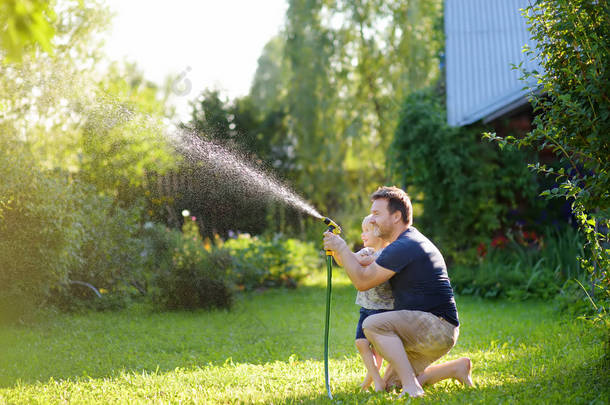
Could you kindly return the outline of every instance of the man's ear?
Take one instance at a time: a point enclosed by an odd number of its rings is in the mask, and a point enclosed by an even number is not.
[[[398,210],[395,211],[395,212],[391,214],[391,217],[394,224],[395,224],[402,221],[402,215],[400,211]]]

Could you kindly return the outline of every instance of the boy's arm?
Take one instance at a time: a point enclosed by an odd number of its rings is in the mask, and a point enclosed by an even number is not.
[[[351,253],[362,266],[366,266],[370,264],[374,261],[374,257],[367,248],[365,248],[355,253]],[[335,260],[339,266],[343,266],[343,261],[340,256],[336,252],[332,251],[332,255]]]

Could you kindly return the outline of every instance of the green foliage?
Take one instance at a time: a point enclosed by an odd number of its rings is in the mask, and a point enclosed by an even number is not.
[[[38,44],[45,52],[49,53],[53,52],[52,40],[55,34],[55,29],[53,25],[56,16],[49,0],[3,0],[0,4],[0,49],[4,50],[5,61],[17,62],[21,61],[24,54],[28,51],[33,51]]]
[[[265,239],[257,237],[252,237],[248,234],[240,234],[235,238],[229,239],[222,245],[223,249],[227,249],[235,260],[233,269],[231,274],[234,278],[236,284],[247,290],[263,287],[296,287],[298,282],[306,275],[321,268],[322,264],[312,243],[301,242],[295,239],[287,239],[281,235],[277,235],[271,239]]]
[[[575,230],[568,228],[559,231],[553,231],[543,236],[530,240],[524,240],[523,234],[509,233],[507,238],[497,238],[488,246],[480,250],[481,254],[478,265],[458,265],[450,268],[451,283],[457,294],[474,295],[486,298],[508,298],[512,300],[537,299],[551,300],[559,296],[565,296],[570,292],[569,287],[575,280],[583,279],[585,275],[579,264],[577,257],[583,253],[583,239]]]
[[[53,287],[67,282],[71,270],[80,260],[80,249],[85,235],[78,206],[83,196],[82,190],[64,173],[44,171],[39,168],[33,158],[21,144],[0,139],[0,224],[0,300],[4,310],[10,309],[14,313],[0,314],[14,318],[18,318],[43,304],[50,295]]]
[[[66,310],[73,310],[88,306],[101,309],[111,307],[115,308],[129,296],[138,285],[139,278],[141,243],[138,237],[140,212],[137,208],[125,209],[116,206],[111,198],[100,196],[96,189],[77,180],[73,176],[61,171],[50,171],[39,167],[21,143],[3,141],[0,156],[0,176],[4,179],[0,187],[0,299],[4,304],[14,302],[25,304],[12,306],[23,310],[12,314],[12,318],[26,316],[44,304],[50,303]],[[91,289],[72,281],[89,283],[98,290],[106,292],[101,302]]]
[[[0,78],[0,129],[3,137],[26,142],[37,162],[47,168],[58,168],[72,172],[76,171],[79,165],[80,148],[79,141],[84,120],[81,112],[84,106],[90,107],[98,105],[90,98],[98,78],[93,71],[99,66],[101,57],[99,32],[107,26],[109,19],[108,12],[96,2],[92,1],[84,4],[68,1],[62,3],[62,11],[54,22],[57,44],[53,55],[45,53],[24,54],[21,63],[13,63],[3,66]]]
[[[603,293],[600,298],[602,302],[610,302],[610,249],[609,245],[610,211],[610,141],[608,135],[610,131],[610,3],[606,0],[544,0],[535,2],[524,10],[532,37],[538,45],[526,51],[542,65],[542,72],[524,72],[524,80],[534,76],[538,84],[533,89],[532,102],[537,115],[534,122],[534,129],[523,138],[500,139],[494,135],[487,135],[492,139],[499,141],[500,145],[515,144],[519,147],[550,151],[561,161],[561,168],[557,171],[540,161],[530,166],[537,173],[553,177],[555,185],[541,193],[549,198],[565,198],[572,201],[572,209],[587,239],[586,252],[582,257],[582,264],[591,274],[593,283],[601,285]]]
[[[219,145],[233,154],[241,161],[272,177],[286,173],[286,168],[291,164],[278,134],[282,134],[283,114],[279,109],[265,113],[255,104],[252,98],[248,96],[231,101],[223,100],[219,91],[205,90],[196,101],[192,103],[192,117],[190,121],[181,125],[192,135]],[[176,212],[187,206],[200,220],[204,234],[211,238],[215,232],[225,236],[229,230],[237,229],[258,234],[263,232],[268,224],[266,220],[267,211],[272,208],[272,203],[262,190],[253,187],[237,174],[228,177],[219,172],[215,164],[204,159],[183,162],[180,168],[161,180],[173,186],[168,196],[173,200],[170,209]],[[163,198],[163,191],[157,190],[153,195],[157,200]],[[168,214],[166,209],[158,210],[160,218],[164,218]]]
[[[92,308],[101,310],[121,308],[127,305],[131,296],[144,292],[143,287],[142,256],[143,244],[140,238],[140,221],[141,210],[136,207],[130,208],[122,208],[114,203],[113,199],[99,194],[94,187],[88,186],[78,204],[79,223],[83,232],[78,261],[69,271],[69,281],[56,287],[51,302],[60,308],[68,311],[86,308]],[[100,298],[89,288],[73,281],[89,283],[102,293]]]
[[[160,273],[157,279],[156,292],[153,298],[156,305],[161,308],[173,310],[180,309],[194,309],[201,308],[205,309],[220,308],[230,309],[233,301],[233,293],[227,273],[232,263],[230,256],[221,257],[217,254],[211,255],[204,247],[200,240],[187,237],[181,237],[177,240],[178,244],[173,249],[171,266]]]
[[[423,206],[423,212],[416,220],[416,225],[437,243],[447,258],[458,263],[471,263],[475,260],[474,249],[480,242],[486,242],[499,228],[512,226],[507,217],[508,211],[517,209],[522,199],[534,200],[536,193],[536,184],[532,176],[522,164],[526,154],[517,150],[501,153],[479,139],[480,128],[454,128],[447,125],[440,95],[429,89],[411,94],[405,101],[390,150],[391,169],[399,183],[411,194],[415,204]]]
[[[160,91],[153,83],[146,81],[134,65],[128,65],[122,69],[116,65],[111,65],[103,82],[99,84],[100,88],[92,106],[84,106],[81,112],[85,121],[79,146],[81,151],[79,162],[81,176],[103,193],[116,199],[128,206],[134,204],[145,191],[147,173],[152,171],[163,173],[175,166],[176,157],[165,134],[166,129],[162,123],[162,118],[167,112],[162,101],[158,100],[157,96]]]
[[[153,285],[152,292],[154,301],[158,307],[167,309],[230,308],[236,291],[247,291],[271,287],[296,287],[298,282],[307,274],[321,268],[319,256],[311,244],[278,236],[272,239],[263,239],[240,233],[236,238],[223,241],[217,234],[213,242],[208,238],[202,239],[197,225],[196,218],[187,216],[181,232],[156,225],[147,225],[144,235],[146,242],[145,265],[152,274]]]
[[[185,221],[181,232],[150,223],[146,224],[143,236],[147,248],[144,252],[146,266],[149,273],[152,288],[148,289],[157,308],[174,310],[181,309],[194,309],[201,308],[205,309],[220,308],[229,309],[233,302],[233,295],[232,280],[228,276],[232,263],[231,257],[223,253],[210,252],[209,246],[205,246],[201,238],[196,222],[189,217],[185,217]]]
[[[53,53],[23,51],[20,60],[4,65],[0,79],[0,131],[2,135],[0,174],[0,227],[2,231],[3,289],[12,295],[4,303],[17,299],[29,305],[24,313],[49,302],[66,309],[85,307],[112,308],[125,304],[126,298],[138,288],[141,249],[137,237],[141,215],[141,196],[145,191],[144,176],[147,170],[163,171],[172,160],[158,123],[165,112],[163,100],[157,100],[158,89],[145,81],[132,65],[124,72],[112,64],[100,81],[98,70],[100,58],[100,33],[109,22],[109,13],[99,2],[63,1],[56,6],[62,11],[50,22],[56,41]],[[44,3],[44,10],[51,11],[56,2],[2,2],[1,8],[27,5],[34,14]],[[86,282],[102,293],[103,300],[98,299],[92,289],[73,282]],[[34,25],[24,28],[39,29]]]

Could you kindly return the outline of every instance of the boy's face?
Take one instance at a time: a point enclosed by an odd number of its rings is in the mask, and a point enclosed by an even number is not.
[[[363,224],[361,238],[365,247],[375,247],[380,243],[381,239],[375,235],[374,228],[370,222],[366,222],[368,223]]]

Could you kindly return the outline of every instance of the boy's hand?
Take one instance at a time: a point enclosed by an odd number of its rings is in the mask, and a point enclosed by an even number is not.
[[[365,248],[358,251],[355,255],[357,260],[361,266],[367,266],[371,264],[374,260],[373,252],[369,249]]]

